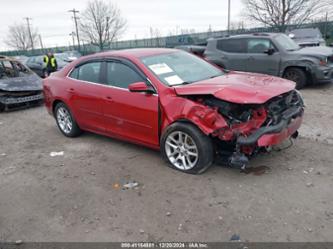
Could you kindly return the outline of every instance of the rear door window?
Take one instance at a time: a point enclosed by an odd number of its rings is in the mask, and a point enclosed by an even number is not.
[[[101,83],[100,75],[101,67],[101,62],[88,62],[90,63],[86,63],[76,68],[70,73],[69,77],[72,78],[84,81],[95,83]]]
[[[223,39],[217,41],[217,49],[223,51],[231,53],[246,53],[246,44],[245,39]]]

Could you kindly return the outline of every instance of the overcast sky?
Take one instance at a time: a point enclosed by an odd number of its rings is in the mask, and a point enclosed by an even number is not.
[[[128,20],[127,29],[121,40],[129,39],[149,37],[149,27],[158,28],[163,35],[167,35],[171,31],[182,28],[187,29],[194,29],[199,32],[208,30],[210,24],[213,30],[221,30],[226,29],[227,23],[227,6],[228,0],[208,0],[204,1],[184,0],[110,0],[114,3],[121,9],[123,16]],[[14,23],[26,22],[22,19],[27,16],[32,18],[31,24],[38,29],[38,32],[42,35],[44,46],[56,46],[67,45],[72,41],[69,33],[73,31],[74,25],[71,17],[71,13],[67,12],[70,9],[75,8],[80,11],[84,10],[88,0],[0,0],[0,51],[8,49],[3,41],[6,37],[8,30],[8,26]],[[231,11],[232,21],[239,20],[242,7],[241,0],[231,0]]]

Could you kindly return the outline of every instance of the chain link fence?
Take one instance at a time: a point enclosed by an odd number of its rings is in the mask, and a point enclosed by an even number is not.
[[[230,30],[230,32],[226,31],[215,31],[198,33],[177,35],[171,36],[142,39],[129,40],[123,41],[118,41],[105,45],[103,50],[115,50],[133,48],[162,47],[172,48],[173,47],[183,45],[202,45],[206,44],[207,39],[211,38],[222,37],[228,35],[268,32],[279,32],[277,28],[259,27],[260,28]],[[43,49],[38,49],[26,51],[10,51],[0,52],[1,55],[12,56],[20,56],[18,55],[31,56],[42,55],[50,51],[54,53],[60,53],[65,51],[78,50],[78,48],[73,46],[65,46],[61,47],[55,47]],[[321,32],[329,43],[333,42],[333,20],[328,22],[324,22],[310,23],[299,26],[295,25],[288,25],[287,30],[299,28],[319,28]],[[84,55],[95,53],[101,51],[98,47],[91,44],[81,44],[80,52]]]

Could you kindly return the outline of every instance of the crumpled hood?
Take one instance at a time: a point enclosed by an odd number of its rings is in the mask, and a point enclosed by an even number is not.
[[[0,78],[0,90],[5,91],[38,91],[42,90],[42,79],[37,76],[38,75],[33,74],[21,77],[9,78]]]
[[[234,103],[245,104],[262,104],[274,97],[290,91],[296,87],[294,82],[277,77],[259,74],[238,72],[230,72],[222,76],[186,85],[175,86],[174,88],[177,95],[205,95],[210,94],[222,100]]]

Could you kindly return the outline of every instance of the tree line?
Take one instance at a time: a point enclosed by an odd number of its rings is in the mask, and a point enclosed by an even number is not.
[[[332,0],[243,0],[245,19],[239,22],[232,22],[232,28],[245,28],[244,23],[245,20],[251,21],[258,25],[262,25],[278,29],[280,32],[284,32],[290,24],[296,25],[301,25],[312,20],[326,16],[326,20],[333,15],[333,7]],[[82,41],[99,47],[100,50],[110,46],[110,44],[118,39],[126,31],[127,21],[122,15],[121,11],[115,4],[101,0],[91,0],[87,5],[85,9],[80,16],[77,32],[78,31]],[[17,50],[28,50],[32,49],[34,44],[42,43],[37,29],[23,23],[9,25],[7,37],[4,41],[8,46]],[[158,38],[161,32],[157,29],[150,28],[150,34],[151,38]],[[79,37],[74,31],[71,35]],[[78,39],[78,43],[81,41]]]

